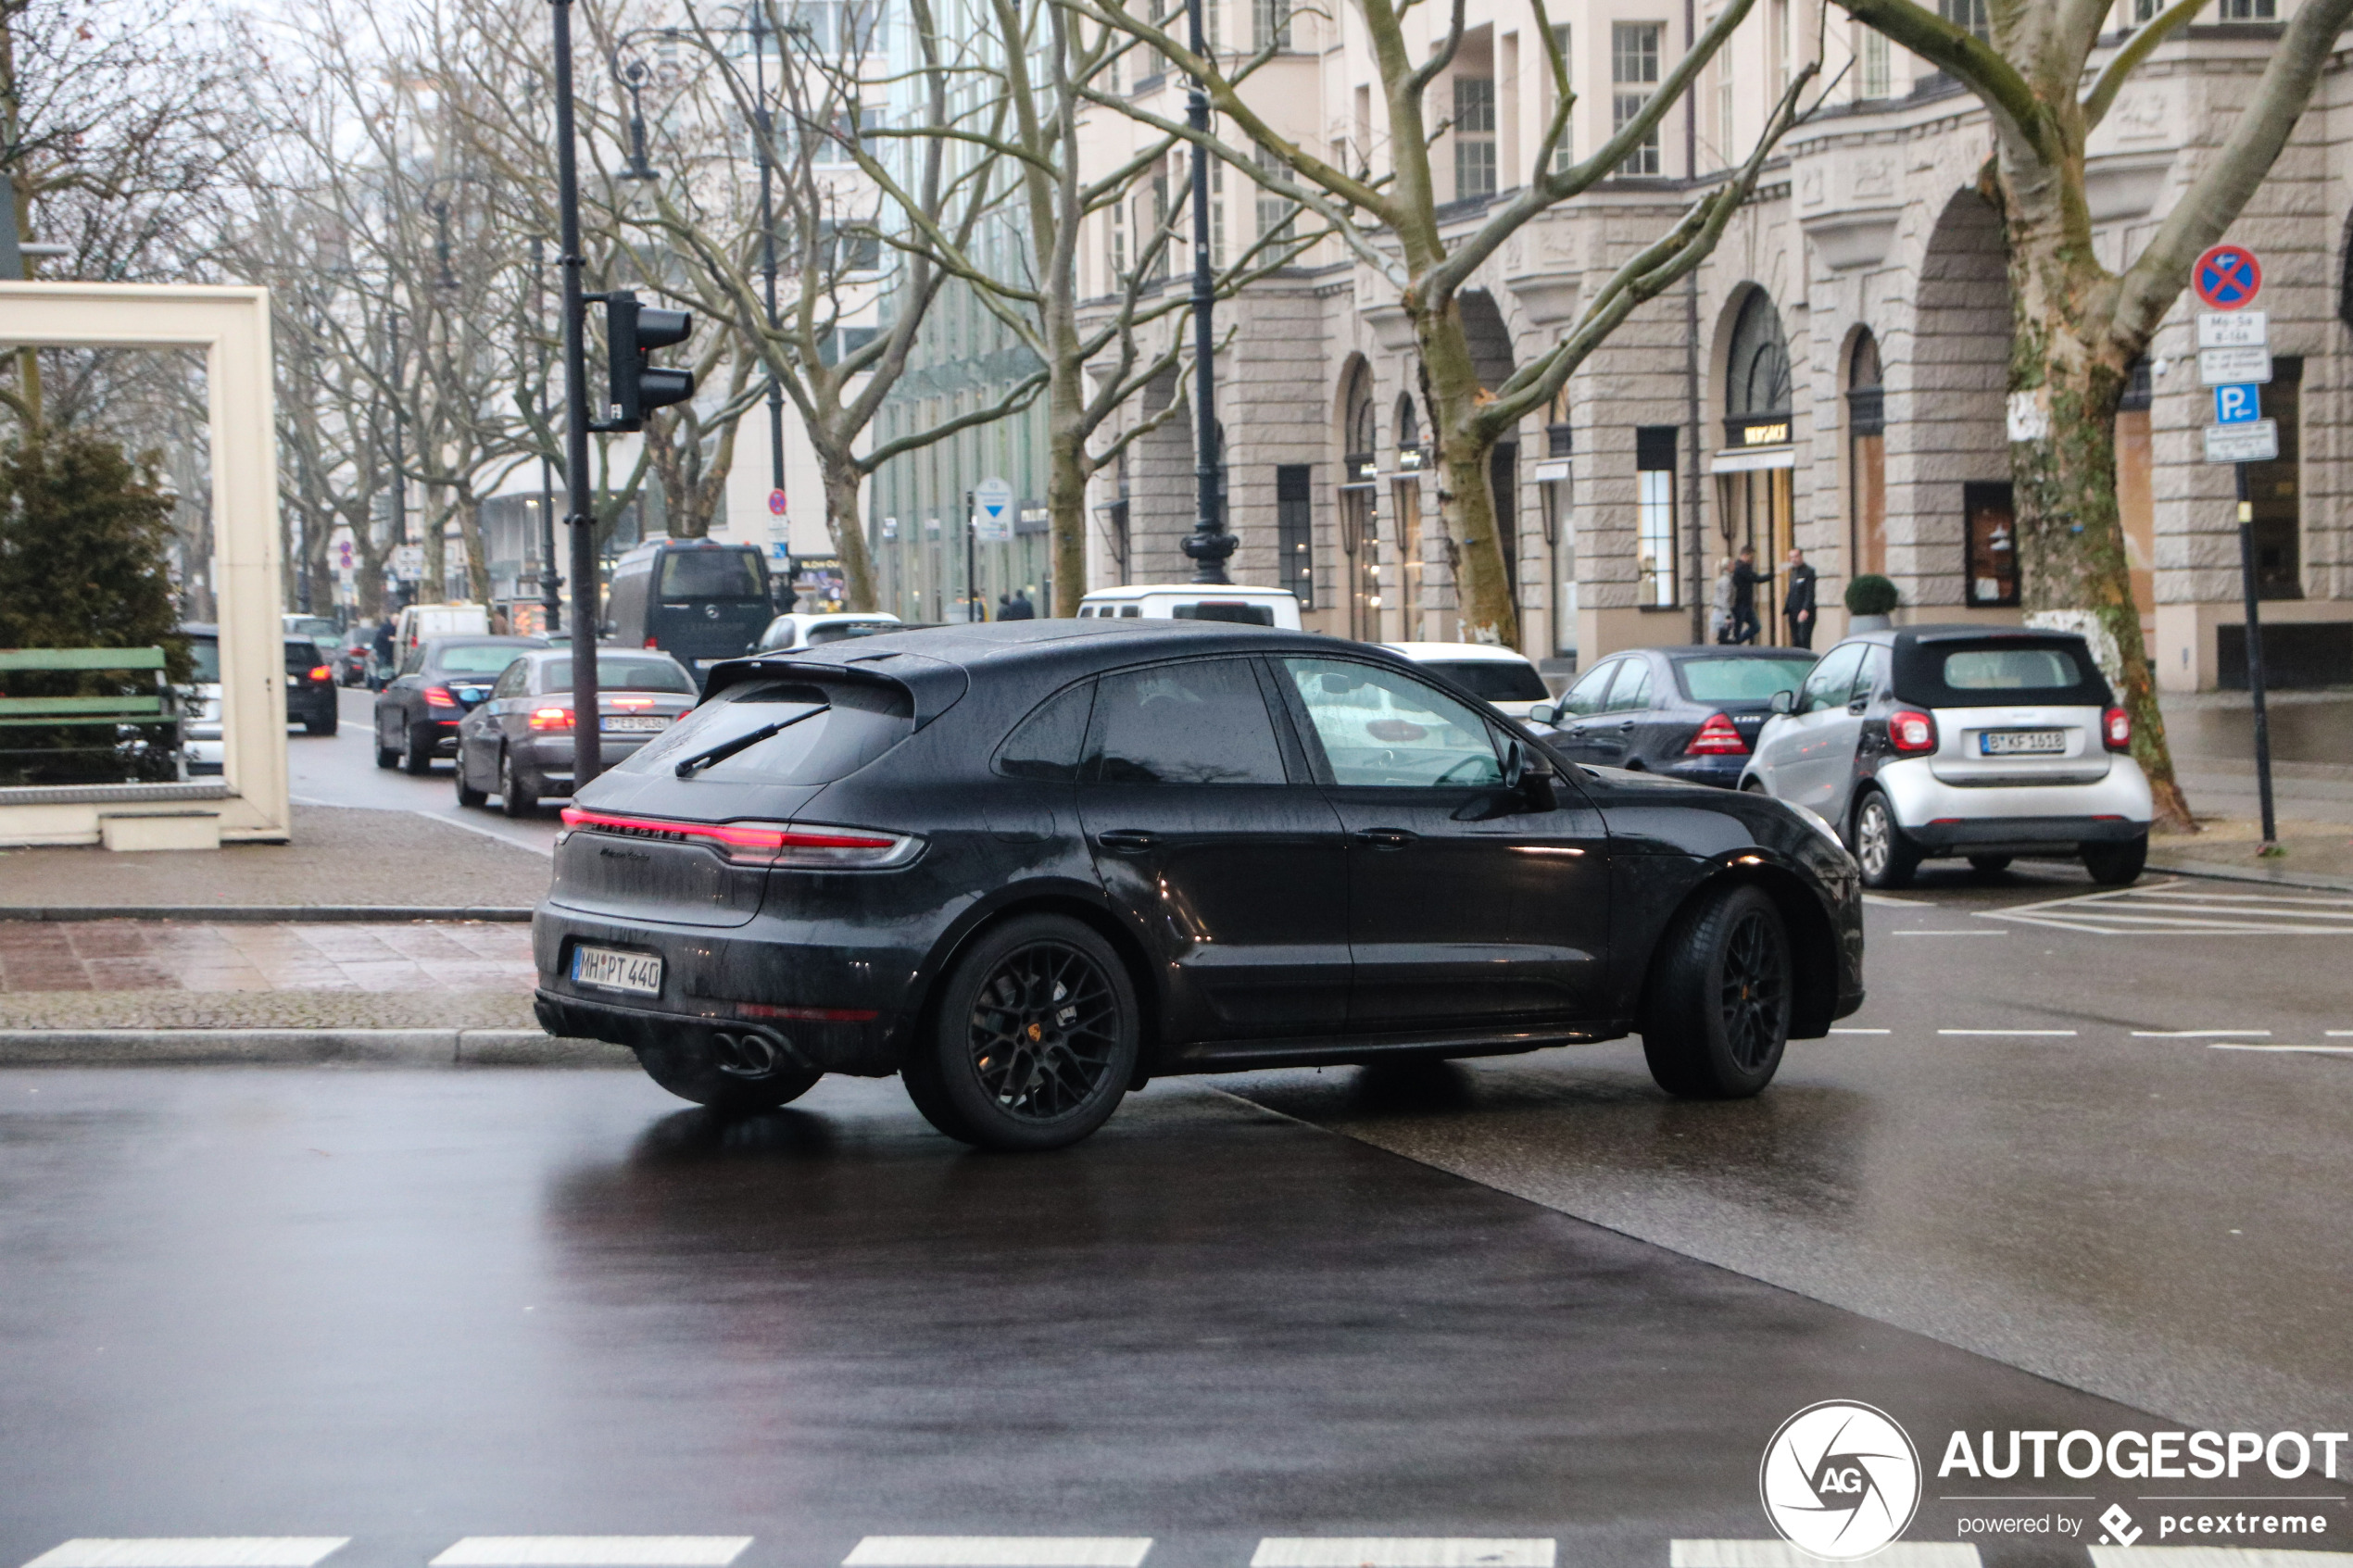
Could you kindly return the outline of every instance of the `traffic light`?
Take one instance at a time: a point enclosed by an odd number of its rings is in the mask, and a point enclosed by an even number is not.
[[[692,321],[689,312],[642,307],[633,291],[616,290],[606,295],[610,397],[607,430],[638,431],[648,411],[688,400],[696,389],[692,370],[655,368],[648,362],[651,351],[682,344],[691,332]]]

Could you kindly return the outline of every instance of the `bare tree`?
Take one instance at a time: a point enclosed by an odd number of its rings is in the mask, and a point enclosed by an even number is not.
[[[2186,282],[2195,258],[2237,219],[2287,141],[2353,11],[2353,0],[2308,0],[2297,9],[2235,122],[2137,257],[2120,274],[2099,262],[2085,190],[2086,143],[2134,73],[2203,7],[2204,0],[2179,0],[2123,44],[2095,74],[2087,69],[2110,8],[2100,0],[1993,0],[1987,39],[1907,0],[1836,0],[1846,12],[1966,83],[1988,109],[1997,150],[1987,178],[2005,216],[2013,323],[2008,384],[2022,594],[2032,620],[2080,627],[2114,658],[2132,720],[2133,753],[2153,784],[2160,823],[2183,831],[2195,828],[2174,773],[2130,580],[2115,485],[2114,421],[2130,370]]]
[[[1070,10],[1116,28],[1159,51],[1175,69],[1203,82],[1214,109],[1247,139],[1240,144],[1202,133],[1090,85],[1084,95],[1199,147],[1320,218],[1360,260],[1397,289],[1415,332],[1441,472],[1441,514],[1456,559],[1465,632],[1472,640],[1516,645],[1519,636],[1489,472],[1492,448],[1526,414],[1549,403],[1573,372],[1636,307],[1692,270],[1712,252],[1731,217],[1752,194],[1770,153],[1793,124],[1819,63],[1795,70],[1752,152],[1692,205],[1681,220],[1619,268],[1596,293],[1566,337],[1491,389],[1480,383],[1459,306],[1459,294],[1510,236],[1544,213],[1611,177],[1683,97],[1751,9],[1755,0],[1730,0],[1639,111],[1581,163],[1554,167],[1576,101],[1561,44],[1541,0],[1529,0],[1532,36],[1542,42],[1554,102],[1529,166],[1537,171],[1516,195],[1495,204],[1473,228],[1450,237],[1429,154],[1446,121],[1433,119],[1425,98],[1451,66],[1466,33],[1464,0],[1454,0],[1444,38],[1416,62],[1405,21],[1416,0],[1353,0],[1353,13],[1365,32],[1387,107],[1393,168],[1383,175],[1343,169],[1281,134],[1252,106],[1237,77],[1117,0],[1056,0]]]

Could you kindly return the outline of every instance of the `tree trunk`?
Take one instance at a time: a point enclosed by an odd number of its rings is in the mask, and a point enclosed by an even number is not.
[[[1438,310],[1416,314],[1416,325],[1439,450],[1441,510],[1448,543],[1462,636],[1468,641],[1516,648],[1519,631],[1503,554],[1491,480],[1491,461],[1496,441],[1478,427],[1478,409],[1493,397],[1478,381],[1458,307],[1451,297]]]
[[[2110,282],[2083,251],[2084,266],[2070,265],[2074,250],[2046,237],[2061,224],[2032,225],[2012,221],[2008,267],[2014,315],[2009,427],[2021,598],[2029,623],[2077,631],[2091,642],[2131,719],[2133,755],[2149,779],[2158,825],[2176,831],[2196,831],[2172,767],[2130,574],[2116,491],[2115,423],[2131,358],[2107,328]]]
[[[879,608],[871,558],[866,546],[860,512],[862,476],[854,462],[845,456],[821,452],[821,468],[825,498],[827,527],[843,569],[845,608],[871,612]]]
[[[1049,454],[1047,503],[1050,516],[1050,566],[1053,590],[1047,614],[1066,619],[1076,616],[1087,589],[1086,555],[1086,491],[1088,475],[1084,452],[1085,434],[1079,428],[1082,390],[1075,364],[1066,376],[1057,371],[1049,389]]]

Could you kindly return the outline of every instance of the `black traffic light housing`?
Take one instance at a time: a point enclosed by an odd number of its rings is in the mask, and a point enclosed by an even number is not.
[[[649,353],[683,343],[690,334],[693,320],[689,312],[642,307],[633,291],[617,290],[605,295],[610,369],[610,417],[600,429],[621,432],[638,431],[648,411],[686,401],[695,394],[695,378],[691,370],[652,367]]]

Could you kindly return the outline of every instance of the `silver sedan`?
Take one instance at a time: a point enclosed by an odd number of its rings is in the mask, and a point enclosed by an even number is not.
[[[533,651],[509,664],[486,699],[467,714],[458,732],[456,791],[460,805],[479,808],[495,793],[510,818],[532,815],[543,796],[572,794],[575,722],[571,651],[561,648]],[[665,730],[698,700],[693,677],[671,656],[654,650],[600,649],[598,658],[599,732],[603,762],[610,767]]]

